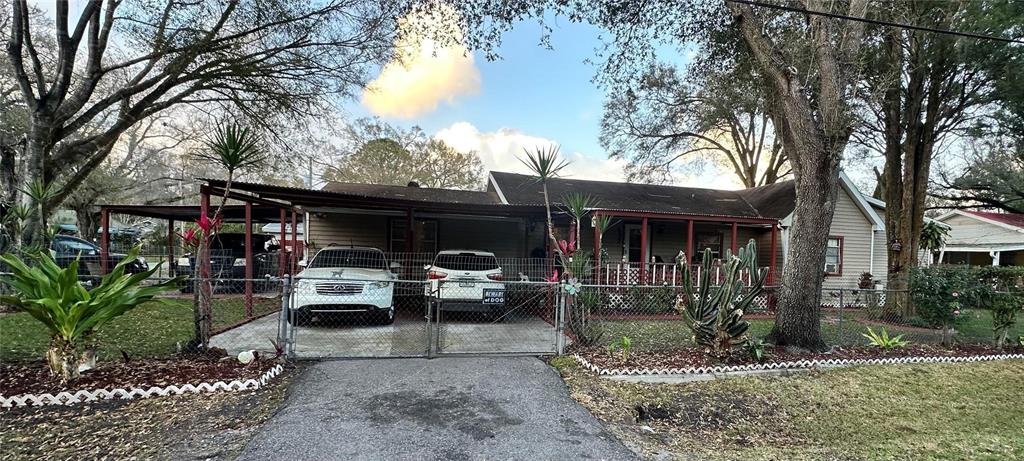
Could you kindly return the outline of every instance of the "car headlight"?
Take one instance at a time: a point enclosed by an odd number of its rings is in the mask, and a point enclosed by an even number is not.
[[[177,259],[177,265],[180,266],[190,266],[190,262],[189,258],[186,257],[182,257]]]
[[[390,286],[391,282],[387,281],[377,281],[375,282],[371,282],[370,281],[369,286],[376,289],[381,289]]]
[[[244,267],[246,264],[246,258],[236,258],[234,261],[233,266],[236,267]]]

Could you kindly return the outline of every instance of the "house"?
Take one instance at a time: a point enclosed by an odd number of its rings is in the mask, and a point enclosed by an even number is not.
[[[957,264],[1006,266],[1024,266],[1024,214],[1019,214],[966,210],[954,210],[936,218],[937,221],[950,225],[951,229],[946,241],[945,247],[940,254],[940,263]]]
[[[403,265],[403,277],[423,278],[422,269],[438,250],[468,248],[494,251],[508,277],[538,280],[553,270],[546,234],[542,187],[532,176],[492,171],[485,191],[474,191],[332,182],[317,190],[238,182],[232,184],[233,197],[258,203],[286,204],[303,213],[306,242],[311,251],[331,245],[375,246],[387,251],[393,260]],[[695,263],[706,248],[719,257],[727,249],[735,249],[753,238],[758,244],[760,266],[770,269],[770,283],[777,283],[786,260],[790,225],[795,205],[795,187],[792,181],[739,191],[556,178],[548,182],[557,236],[563,240],[579,234],[578,248],[594,257],[591,280],[601,284],[679,283],[682,275],[674,261],[682,251]],[[885,271],[885,228],[877,213],[847,177],[843,175],[823,273],[826,286],[855,287],[862,273]],[[561,198],[570,192],[586,193],[599,201],[578,231],[559,205]],[[609,216],[614,223],[603,236],[593,225],[595,216]],[[205,190],[213,195],[223,191],[223,181],[206,180]]]

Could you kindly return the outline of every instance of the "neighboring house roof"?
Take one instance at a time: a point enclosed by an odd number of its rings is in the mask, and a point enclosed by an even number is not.
[[[1024,229],[1024,214],[1003,213],[995,212],[978,211],[968,210],[962,210],[966,213],[976,217],[998,222],[1022,229]]]
[[[886,203],[883,201],[873,197],[867,195],[863,195],[863,197],[873,208],[884,211],[886,208]],[[931,222],[936,224],[947,229],[951,229],[951,226],[936,219],[930,218],[925,215],[924,220],[926,222]]]
[[[328,182],[321,190],[334,193],[369,198],[394,199],[437,203],[460,204],[497,205],[503,204],[498,195],[492,192],[421,187],[334,182]]]
[[[576,192],[590,195],[599,200],[598,210],[631,211],[708,216],[721,216],[761,218],[756,209],[747,202],[738,191],[733,191],[644,184],[556,178],[548,181],[548,192],[552,204],[559,204],[563,196],[571,192]],[[496,194],[504,198],[505,203],[515,205],[543,205],[542,187],[534,176],[502,172],[491,172],[490,185]]]

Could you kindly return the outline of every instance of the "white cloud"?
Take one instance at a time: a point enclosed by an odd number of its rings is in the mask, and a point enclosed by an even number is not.
[[[377,78],[369,83],[362,96],[362,104],[375,114],[385,117],[411,119],[434,111],[442,101],[452,105],[459,96],[476,94],[480,88],[481,78],[473,57],[463,44],[462,37],[455,37],[449,42],[440,43],[429,36],[424,30],[459,30],[461,21],[456,11],[449,6],[440,3],[432,13],[403,18],[399,23],[400,31],[396,44],[398,57],[385,65]]]
[[[545,138],[526,134],[516,129],[502,128],[494,132],[481,132],[469,122],[456,122],[448,127],[440,130],[434,136],[460,151],[476,151],[485,167],[489,171],[500,171],[529,174],[529,169],[518,160],[525,155],[524,149],[528,150],[551,145],[557,142]],[[624,181],[623,162],[604,158],[593,158],[578,152],[569,153],[562,151],[563,157],[572,163],[564,171],[564,176],[576,179],[615,181]]]

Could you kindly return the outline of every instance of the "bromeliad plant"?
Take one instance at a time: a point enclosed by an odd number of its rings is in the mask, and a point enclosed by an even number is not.
[[[714,271],[712,252],[708,249],[703,253],[702,270],[695,286],[690,266],[685,255],[679,259],[683,275],[683,294],[677,302],[676,308],[685,318],[687,327],[693,332],[693,339],[695,343],[706,348],[709,353],[720,359],[727,357],[735,347],[742,345],[746,340],[746,333],[750,324],[742,318],[758,296],[763,292],[768,273],[767,268],[758,268],[756,243],[751,239],[746,247],[740,249],[735,256],[727,249],[721,264],[723,281],[720,287],[712,288],[710,276]],[[749,273],[749,286],[744,287],[743,273]]]
[[[909,341],[903,340],[903,334],[891,337],[884,327],[877,333],[868,326],[867,333],[862,333],[862,336],[868,339],[868,345],[886,350],[904,347],[909,345]]]
[[[33,253],[33,266],[8,253],[0,257],[10,272],[0,278],[11,287],[13,294],[0,296],[1,301],[17,310],[26,312],[50,330],[51,342],[46,358],[52,373],[65,383],[78,377],[80,365],[89,358],[82,356],[93,344],[95,331],[111,320],[152,299],[161,292],[172,290],[177,286],[179,278],[149,285],[142,285],[158,268],[135,274],[125,274],[125,267],[138,256],[139,248],[135,247],[109,274],[101,278],[98,285],[90,289],[84,287],[78,277],[79,261],[74,261],[65,268],[59,267],[47,252]]]

